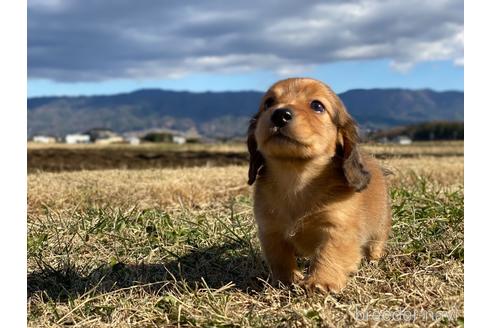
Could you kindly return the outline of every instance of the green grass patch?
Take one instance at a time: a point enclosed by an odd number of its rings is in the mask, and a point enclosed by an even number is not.
[[[281,326],[367,326],[368,322],[360,316],[361,311],[393,311],[414,310],[415,319],[408,324],[423,326],[432,324],[457,326],[463,323],[463,269],[464,265],[463,224],[463,189],[446,190],[421,177],[413,185],[396,187],[391,190],[393,213],[393,229],[386,256],[377,263],[363,262],[358,273],[352,277],[348,286],[338,295],[308,294],[298,287],[272,288],[269,284],[268,272],[260,252],[252,211],[251,198],[246,194],[228,199],[218,199],[216,203],[197,208],[154,208],[150,209],[86,206],[69,210],[48,208],[28,217],[28,317],[30,326],[51,326],[55,324],[105,326],[213,326],[242,327]],[[422,313],[444,312],[449,316],[442,318],[424,317]],[[389,326],[405,322],[401,320],[385,322]]]

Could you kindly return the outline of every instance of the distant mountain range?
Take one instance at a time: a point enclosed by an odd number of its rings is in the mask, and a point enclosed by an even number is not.
[[[28,135],[43,134],[62,136],[68,133],[81,132],[94,128],[110,128],[117,132],[124,132],[144,130],[155,128],[165,128],[183,131],[195,129],[204,136],[220,138],[245,136],[248,119],[257,111],[262,93],[253,91],[229,92],[207,92],[199,93],[168,91],[156,89],[147,89],[128,93],[104,96],[54,97],[46,97],[28,98],[27,103],[27,113]],[[346,106],[362,128],[384,128],[436,120],[463,121],[464,115],[464,93],[456,91],[437,92],[430,90],[382,89],[357,89],[338,94]]]

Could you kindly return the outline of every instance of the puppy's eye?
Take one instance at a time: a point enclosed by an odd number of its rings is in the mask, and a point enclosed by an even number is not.
[[[315,100],[311,102],[310,106],[314,111],[318,113],[322,113],[325,109],[323,105],[320,101],[316,100]]]
[[[274,103],[275,102],[273,98],[271,97],[270,97],[266,99],[264,103],[264,109],[266,110],[271,107]]]

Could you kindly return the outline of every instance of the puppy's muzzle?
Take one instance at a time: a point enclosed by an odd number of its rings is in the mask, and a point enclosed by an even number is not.
[[[281,108],[275,110],[271,117],[271,120],[275,127],[279,127],[280,128],[285,126],[292,120],[293,116],[293,114],[291,110],[287,108]]]

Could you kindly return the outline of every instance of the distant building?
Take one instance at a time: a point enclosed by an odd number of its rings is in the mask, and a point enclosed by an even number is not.
[[[139,145],[140,143],[140,138],[139,138],[136,136],[130,136],[125,139],[130,145]]]
[[[412,143],[412,141],[409,137],[404,135],[400,135],[395,138],[396,143],[403,145],[408,145]]]
[[[119,136],[113,136],[113,137],[97,139],[95,140],[95,144],[102,144],[104,145],[118,143],[123,143],[124,141],[123,137]]]
[[[172,142],[178,144],[185,144],[186,142],[186,138],[184,136],[174,135],[172,137]]]
[[[57,142],[56,138],[52,136],[40,135],[36,135],[38,136],[34,136],[32,140],[36,143],[45,143],[43,144],[55,143]]]
[[[123,137],[116,133],[112,130],[108,128],[94,128],[89,130],[84,133],[85,134],[90,136],[90,141],[97,144],[103,144],[120,143],[124,141]]]
[[[203,142],[203,138],[198,132],[195,128],[191,128],[182,135],[185,137],[187,143],[198,143]]]
[[[69,134],[65,136],[65,142],[68,144],[78,144],[89,143],[90,141],[90,136],[87,134]]]

